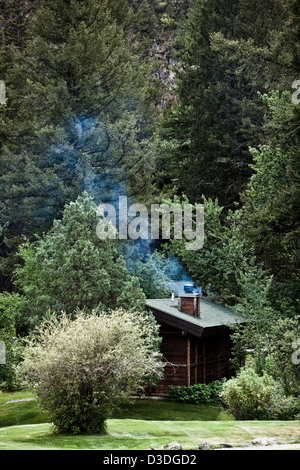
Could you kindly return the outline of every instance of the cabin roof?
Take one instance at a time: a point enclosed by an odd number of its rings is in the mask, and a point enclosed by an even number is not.
[[[229,328],[238,323],[243,323],[245,320],[240,316],[228,308],[207,300],[201,297],[200,304],[200,317],[195,317],[186,313],[180,312],[178,309],[178,301],[177,297],[173,302],[172,299],[146,299],[146,306],[152,310],[157,320],[186,331],[195,335],[196,336],[202,336],[203,333],[208,334],[224,328]]]

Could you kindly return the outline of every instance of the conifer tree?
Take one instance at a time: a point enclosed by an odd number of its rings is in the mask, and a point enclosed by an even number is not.
[[[218,197],[220,203],[227,208],[237,200],[251,173],[249,165],[252,162],[248,147],[263,140],[262,128],[264,109],[257,93],[269,87],[274,77],[274,72],[269,65],[274,59],[270,46],[273,33],[281,28],[285,17],[280,1],[264,2],[241,1],[243,2],[197,0],[190,12],[185,43],[182,55],[182,69],[178,74],[177,87],[178,104],[166,116],[162,133],[166,141],[163,153],[166,172],[166,182],[184,192],[193,203],[203,194],[207,197]],[[277,66],[276,72],[280,77],[280,71]]]
[[[11,49],[14,48],[23,49],[28,38],[28,26],[29,20],[34,10],[33,1],[27,0],[8,0],[0,4],[0,76],[2,80],[5,80],[7,71],[11,64]]]
[[[78,308],[90,313],[95,310],[101,312],[116,308],[124,308],[128,310],[144,312],[145,297],[142,291],[137,277],[129,274],[126,268],[124,259],[118,254],[116,240],[103,240],[98,238],[96,229],[100,219],[97,215],[97,206],[89,195],[85,193],[66,206],[61,220],[55,220],[51,229],[34,243],[26,242],[21,245],[19,255],[22,261],[16,270],[16,285],[22,297],[23,302],[22,323],[23,334],[42,322],[49,310],[58,314],[63,311],[70,315],[75,313]]]
[[[262,99],[267,108],[264,130],[266,137],[266,145],[251,149],[254,156],[253,175],[243,197],[245,212],[245,237],[253,247],[257,257],[272,274],[275,281],[275,288],[272,296],[274,304],[285,315],[291,315],[299,310],[299,268],[299,222],[300,218],[299,207],[300,190],[299,129],[300,107],[299,100],[292,99],[295,91],[292,87],[294,80],[299,79],[300,63],[299,65],[300,14],[299,3],[293,0],[286,0],[284,4],[286,19],[282,32],[274,42],[274,48],[277,52],[279,62],[285,71],[280,84],[270,92],[263,95]]]
[[[10,71],[7,78],[7,105],[0,124],[3,139],[0,182],[2,188],[0,200],[0,225],[4,226],[2,269],[9,274],[11,267],[10,251],[14,252],[21,235],[31,236],[35,232],[40,233],[50,227],[54,218],[61,214],[65,205],[86,190],[98,201],[109,201],[114,195],[114,190],[123,191],[129,195],[146,198],[152,186],[151,177],[154,167],[153,117],[150,108],[149,73],[147,64],[139,59],[135,51],[135,39],[132,35],[132,12],[126,0],[87,0],[83,2],[72,0],[54,0],[50,2],[42,0],[37,6],[35,14],[30,23],[29,36],[24,50],[14,50]]]

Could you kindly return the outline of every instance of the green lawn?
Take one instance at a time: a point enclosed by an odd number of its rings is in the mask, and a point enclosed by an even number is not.
[[[183,405],[166,401],[144,399],[135,401],[118,412],[112,419],[108,420],[107,435],[86,435],[80,436],[56,435],[50,423],[45,422],[46,415],[39,409],[37,402],[26,402],[6,404],[6,401],[32,397],[31,393],[0,394],[0,450],[52,450],[56,449],[69,450],[149,450],[153,448],[162,450],[164,445],[175,440],[181,443],[184,450],[196,450],[200,441],[207,440],[216,445],[226,442],[236,445],[246,442],[250,444],[253,438],[265,436],[274,437],[278,443],[291,443],[300,442],[300,421],[235,421],[225,412],[217,406],[205,406]]]

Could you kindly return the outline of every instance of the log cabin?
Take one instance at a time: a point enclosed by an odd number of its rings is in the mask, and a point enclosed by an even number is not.
[[[176,299],[173,294],[171,299],[147,299],[146,304],[146,309],[151,311],[160,326],[161,344],[161,351],[165,365],[163,377],[155,387],[148,387],[147,394],[161,396],[168,396],[169,386],[188,386],[201,383],[209,383],[224,378],[232,377],[231,362],[231,350],[232,346],[230,336],[232,332],[232,327],[236,322],[240,323],[244,320],[233,311],[218,304],[205,299],[198,293],[187,291],[180,294]]]

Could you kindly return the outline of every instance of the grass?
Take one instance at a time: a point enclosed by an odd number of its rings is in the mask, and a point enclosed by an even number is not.
[[[290,443],[299,442],[300,430],[300,421],[234,421],[230,415],[217,406],[184,405],[165,401],[144,399],[135,401],[124,407],[107,422],[107,435],[84,435],[76,436],[56,434],[51,424],[47,423],[47,415],[40,410],[36,401],[6,404],[6,401],[33,397],[29,392],[10,394],[0,393],[0,450],[133,450],[149,450],[153,448],[161,451],[166,444],[176,440],[181,443],[184,450],[196,450],[201,441],[208,440],[215,446],[225,442],[237,445],[246,442],[250,444],[253,438],[266,436],[275,438],[278,443]]]
[[[213,445],[217,446],[224,442],[228,442],[235,445],[240,445],[245,442],[250,443],[255,437],[272,436],[280,443],[290,443],[297,442],[300,430],[300,422],[248,422],[222,421],[218,422],[206,421],[181,421],[177,422],[171,421],[152,421],[124,419],[120,420],[110,419],[108,423],[107,435],[86,435],[74,436],[54,434],[50,424],[44,424],[24,425],[0,428],[0,450],[148,450],[152,448],[163,450],[164,445],[174,441],[180,442],[184,450],[196,450],[200,441],[209,440]]]
[[[19,425],[32,424],[39,424],[47,422],[48,418],[47,414],[42,411],[39,407],[36,401],[25,402],[15,403],[11,403],[7,404],[6,402],[16,400],[31,398],[33,397],[32,393],[28,391],[21,391],[23,392],[5,393],[0,391],[0,427]]]
[[[217,421],[232,420],[232,416],[217,405],[202,405],[180,404],[166,400],[138,399],[124,406],[114,414],[113,419],[141,419],[149,421],[192,421]]]
[[[121,407],[111,418],[121,420],[126,419],[152,421],[155,420],[163,421],[167,420],[172,421],[220,421],[232,419],[230,415],[217,405],[183,405],[165,400],[137,399]],[[37,401],[13,403],[5,403],[11,401],[30,398],[34,398],[30,391],[21,392],[7,393],[0,393],[0,428],[8,426],[31,424],[41,424],[49,421],[47,414],[40,409]]]

